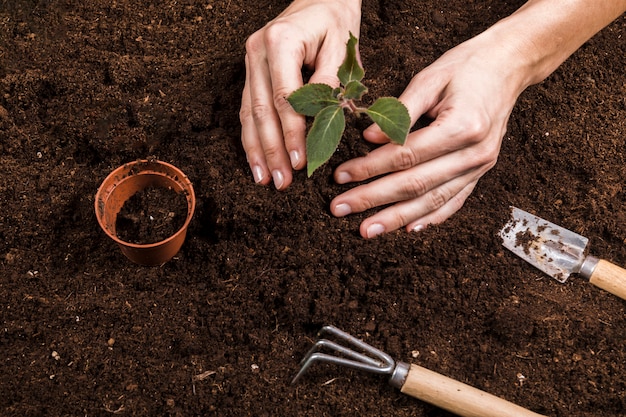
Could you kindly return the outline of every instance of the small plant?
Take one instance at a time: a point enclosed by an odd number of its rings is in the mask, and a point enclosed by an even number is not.
[[[360,107],[354,102],[361,99],[368,89],[361,82],[364,75],[364,70],[357,61],[356,50],[357,39],[351,32],[347,46],[346,56],[337,74],[341,84],[337,89],[325,84],[307,84],[292,93],[287,99],[295,111],[306,116],[314,117],[314,121],[307,135],[306,144],[307,157],[308,161],[307,172],[309,178],[316,169],[328,161],[337,148],[345,129],[345,118],[344,109],[353,113],[358,116],[364,113],[370,117],[393,142],[401,145],[405,142],[410,126],[410,117],[407,109],[399,100],[393,97],[385,97],[379,98],[369,107]]]

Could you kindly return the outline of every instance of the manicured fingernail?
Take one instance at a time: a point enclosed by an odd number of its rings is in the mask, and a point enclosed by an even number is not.
[[[419,232],[423,230],[424,230],[425,226],[422,224],[418,224],[412,228],[412,231],[415,232]]]
[[[264,178],[264,174],[263,169],[258,165],[256,165],[252,167],[252,171],[254,179],[256,183],[260,183]]]
[[[351,206],[345,203],[341,203],[336,206],[334,212],[336,217],[342,217],[351,214],[352,212]]]
[[[289,153],[292,167],[295,169],[297,167],[301,160],[300,154],[298,151],[294,150]]]
[[[352,179],[349,173],[345,172],[338,172],[336,178],[336,182],[339,184],[345,184],[351,182]]]
[[[375,223],[375,224],[370,225],[367,229],[367,237],[370,238],[374,237],[381,234],[385,232],[385,229],[383,225]]]
[[[277,170],[273,170],[272,173],[273,181],[276,189],[281,189],[284,183],[284,177],[281,171]]]

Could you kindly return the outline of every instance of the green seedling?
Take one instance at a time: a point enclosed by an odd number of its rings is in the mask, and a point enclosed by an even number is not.
[[[410,117],[407,109],[397,98],[391,97],[378,98],[370,107],[361,107],[356,104],[368,90],[366,86],[361,83],[364,75],[364,70],[358,63],[356,51],[357,38],[350,33],[350,37],[347,43],[346,56],[337,73],[341,86],[333,89],[330,85],[314,83],[305,85],[292,93],[287,99],[295,111],[306,116],[314,117],[313,123],[307,135],[306,144],[307,157],[308,161],[307,172],[309,178],[316,169],[328,161],[337,148],[345,130],[345,116],[344,111],[349,111],[356,115],[367,114],[394,143],[403,145],[410,129]]]

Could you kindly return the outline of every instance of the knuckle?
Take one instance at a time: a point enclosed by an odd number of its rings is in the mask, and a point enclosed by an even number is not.
[[[408,224],[412,221],[414,220],[410,213],[409,213],[400,212],[395,214],[393,220],[392,219],[393,228],[395,229],[404,226]]]
[[[357,179],[361,180],[365,179],[374,178],[380,175],[380,173],[377,167],[373,165],[369,164],[364,164],[360,166],[357,165],[352,167],[351,171],[353,179]]]
[[[275,50],[284,46],[285,38],[295,31],[296,29],[291,22],[279,18],[273,21],[261,29],[255,32],[246,39],[245,46],[246,52],[249,54],[257,54],[269,50]]]
[[[432,224],[438,224],[442,223],[452,216],[452,215],[460,210],[463,205],[465,201],[466,196],[461,194],[457,194],[449,199],[446,203],[446,207],[445,210],[440,210],[434,211],[430,220]]]
[[[450,197],[448,190],[444,187],[438,187],[430,192],[428,195],[428,205],[432,212],[442,207],[449,201]]]
[[[262,31],[257,31],[248,37],[245,43],[245,49],[248,54],[255,54],[263,50],[264,46],[264,36]]]
[[[239,113],[239,117],[241,124],[245,124],[251,120],[252,119],[252,115],[251,110],[250,108],[246,106],[242,106],[240,109]]]
[[[407,225],[414,221],[419,217],[419,213],[413,210],[400,207],[396,207],[395,209],[389,211],[384,222],[386,231],[396,230],[397,229]]]
[[[499,154],[499,148],[495,148],[491,147],[493,148],[488,148],[484,153],[483,151],[483,156],[482,165],[486,167],[488,169],[490,169],[494,167],[497,161]]]
[[[430,188],[430,182],[426,178],[422,178],[415,176],[409,176],[407,180],[403,185],[403,194],[409,198],[416,198],[421,196],[428,192]]]
[[[273,96],[273,102],[275,107],[280,114],[286,111],[293,111],[291,106],[287,99],[287,98],[291,93],[291,91],[288,91],[284,88],[279,88],[274,91]]]
[[[371,178],[371,175],[376,171],[372,163],[372,158],[371,153],[364,156],[358,157],[353,160],[347,162],[343,170],[349,173],[352,179],[358,178],[359,179]]]
[[[370,194],[365,194],[358,197],[349,202],[349,203],[353,210],[353,212],[361,212],[366,211],[377,206],[377,205]]]
[[[266,120],[270,118],[273,113],[273,109],[265,102],[258,100],[254,100],[251,104],[250,111],[252,116],[254,120],[261,122]]]
[[[292,24],[287,21],[281,19],[277,19],[263,29],[262,36],[263,42],[269,49],[276,48],[283,44],[285,39],[289,33],[293,31]]]
[[[503,135],[504,137],[504,133],[500,136],[500,140],[496,141],[495,141],[491,144],[487,146],[487,148],[484,153],[490,162],[491,163],[491,167],[495,164],[499,156],[501,147],[501,139]]]
[[[400,148],[400,152],[397,159],[397,170],[405,170],[417,165],[420,163],[420,159],[418,155],[413,148],[407,146],[403,146]]]
[[[263,151],[265,155],[267,161],[280,161],[285,151],[281,143],[263,143]]]
[[[491,123],[488,117],[484,116],[477,116],[479,117],[466,118],[460,122],[460,129],[469,140],[476,143],[482,140],[490,130]]]
[[[468,148],[465,157],[465,159],[470,167],[484,167],[488,169],[492,168],[496,163],[499,155],[499,146],[486,145],[473,148]]]
[[[293,146],[297,146],[299,144],[299,140],[304,136],[305,126],[301,127],[295,124],[283,124],[283,134],[285,143]]]

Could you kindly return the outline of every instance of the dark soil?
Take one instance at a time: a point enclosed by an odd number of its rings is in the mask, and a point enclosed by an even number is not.
[[[148,244],[162,241],[175,234],[184,225],[188,212],[187,199],[184,193],[178,193],[173,188],[159,187],[149,187],[134,194],[124,203],[116,220],[116,231],[117,237],[126,242],[140,244]]]
[[[523,92],[512,115],[497,166],[483,178],[461,211],[445,223],[414,235],[401,231],[366,241],[357,234],[363,215],[335,219],[328,210],[330,200],[348,187],[334,184],[330,173],[339,162],[370,149],[359,136],[364,123],[351,128],[335,157],[309,180],[302,171],[285,193],[254,185],[240,143],[239,106],[244,77],[244,39],[281,11],[289,1],[99,0],[82,1],[4,0],[0,2],[0,410],[2,416],[246,416],[450,416],[447,412],[405,395],[386,384],[386,378],[328,365],[315,365],[297,385],[289,384],[322,324],[334,324],[404,362],[416,363],[543,414],[562,417],[623,416],[626,408],[626,302],[575,277],[560,285],[503,248],[497,234],[507,220],[511,203],[588,237],[592,254],[626,265],[626,86],[624,75],[626,20],[623,16],[588,42],[544,82]],[[161,267],[141,267],[129,262],[99,228],[93,210],[95,191],[110,171],[121,164],[151,155],[178,166],[192,179],[199,203],[181,253]],[[364,2],[361,50],[371,97],[399,94],[414,74],[449,49],[514,11],[525,1],[405,1]]]

